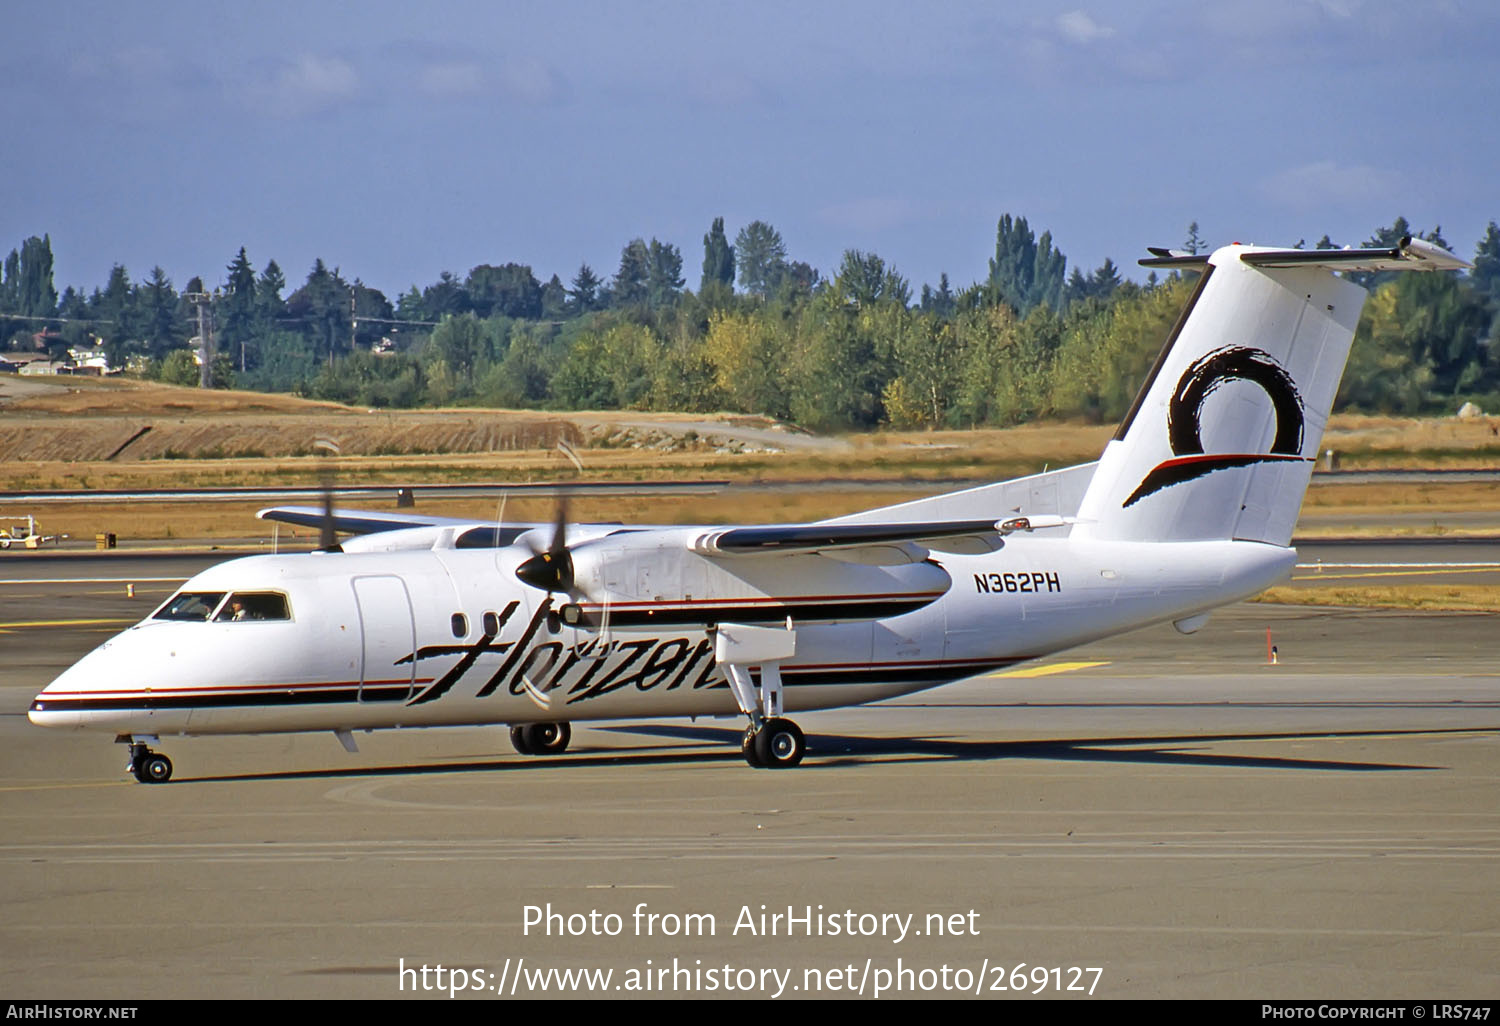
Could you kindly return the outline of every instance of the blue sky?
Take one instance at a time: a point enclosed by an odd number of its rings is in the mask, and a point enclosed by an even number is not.
[[[0,253],[34,234],[51,233],[58,286],[102,287],[114,262],[140,280],[159,263],[180,288],[196,273],[213,285],[242,244],[258,270],[275,257],[294,288],[318,257],[392,296],[482,263],[521,262],[568,281],[583,261],[608,277],[629,239],[656,237],[681,247],[689,286],[697,287],[705,231],[721,215],[730,233],[759,218],[779,229],[792,257],[829,271],[848,247],[877,253],[919,287],[946,271],[956,286],[985,277],[1000,214],[1023,215],[1087,272],[1109,256],[1130,270],[1146,245],[1179,244],[1192,220],[1208,242],[1358,242],[1399,215],[1442,232],[1465,257],[1500,210],[1500,5],[1474,0],[1165,0],[1111,3],[635,0],[503,2],[82,2],[8,4],[0,128]]]

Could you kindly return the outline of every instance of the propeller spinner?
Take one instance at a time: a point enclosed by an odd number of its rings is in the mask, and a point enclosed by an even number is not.
[[[518,566],[515,573],[522,582],[549,593],[571,593],[574,586],[574,567],[572,558],[566,544],[566,501],[561,501],[558,506],[553,536],[547,549],[536,553]]]

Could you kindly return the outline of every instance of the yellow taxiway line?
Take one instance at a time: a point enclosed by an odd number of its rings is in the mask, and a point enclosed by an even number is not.
[[[61,627],[126,624],[138,622],[134,619],[126,619],[112,618],[110,619],[79,619],[0,622],[0,631],[5,631],[28,628]]]
[[[984,675],[985,679],[1006,678],[1033,678],[1109,665],[1108,661],[1097,661],[1095,662],[1068,662],[1047,664],[1019,669],[996,672]]]

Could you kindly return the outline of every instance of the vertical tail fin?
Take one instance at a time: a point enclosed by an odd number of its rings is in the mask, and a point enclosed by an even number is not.
[[[1408,238],[1392,249],[1312,251],[1228,246],[1207,257],[1164,253],[1141,264],[1199,269],[1204,275],[1131,410],[1105,451],[1080,508],[1073,536],[1123,540],[1252,540],[1288,545],[1366,295],[1363,289],[1333,273],[1342,270],[1453,270],[1469,265],[1437,246]]]

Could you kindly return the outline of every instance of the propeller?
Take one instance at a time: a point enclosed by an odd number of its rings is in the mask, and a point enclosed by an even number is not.
[[[559,492],[552,538],[545,550],[536,550],[531,537],[527,539],[534,555],[517,566],[516,576],[525,583],[551,594],[564,593],[573,598],[575,580],[573,560],[566,543],[567,503],[566,486]],[[557,443],[557,450],[572,463],[580,477],[583,472],[583,465],[575,450],[563,439]]]
[[[517,577],[525,583],[548,593],[572,593],[574,585],[574,568],[572,558],[566,544],[566,519],[567,501],[565,494],[559,498],[551,541],[545,549],[539,551],[533,547],[533,555],[518,566],[515,572]]]
[[[323,462],[320,468],[322,509],[322,515],[320,526],[319,549],[326,552],[342,551],[338,543],[333,512],[333,494],[335,474],[335,466],[334,459],[341,455],[341,450],[337,443],[330,438],[320,436],[314,441],[315,448],[321,449],[330,454]]]

